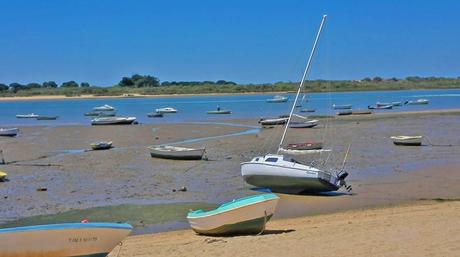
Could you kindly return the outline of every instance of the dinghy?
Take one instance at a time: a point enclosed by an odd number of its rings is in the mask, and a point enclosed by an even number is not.
[[[64,224],[56,224],[6,228],[0,229],[0,257],[41,256],[54,256],[65,257],[88,256],[106,256],[125,238],[131,233],[133,228],[130,224],[108,223],[68,223]]]
[[[39,115],[32,113],[28,114],[20,114],[16,115],[16,118],[37,118]]]
[[[230,114],[232,113],[231,110],[216,110],[214,111],[208,111],[205,113],[210,114]]]
[[[289,127],[292,128],[310,128],[314,127],[318,125],[319,120],[308,120],[306,121],[293,121],[289,123]]]
[[[293,104],[281,139],[279,145],[277,154],[269,154],[252,158],[250,161],[241,163],[241,173],[246,183],[258,187],[268,188],[272,191],[277,192],[292,193],[296,194],[306,192],[313,193],[331,191],[335,191],[344,185],[349,191],[352,187],[346,186],[345,179],[349,174],[342,169],[340,172],[324,171],[301,163],[295,160],[279,154],[282,150],[282,146],[286,137],[286,134],[294,112],[296,103],[310,67],[319,38],[325,21],[327,16],[324,14],[315,41],[306,66]],[[350,109],[351,105],[346,108]]]
[[[207,211],[200,210],[190,211],[187,216],[190,225],[195,232],[199,234],[214,236],[219,236],[241,234],[257,234],[263,232],[266,224],[274,214],[279,198],[276,194],[260,194],[239,199],[223,204],[215,210]]]
[[[406,101],[405,104],[408,105],[421,105],[428,104],[429,102],[429,100],[425,99],[417,99],[419,100],[411,101]]]
[[[339,116],[350,115],[352,114],[352,110],[351,109],[349,110],[345,110],[337,112],[338,117]]]
[[[136,119],[136,117],[99,117],[92,120],[91,119],[91,124],[94,125],[128,125],[133,123]]]
[[[290,118],[269,118],[265,119],[263,118],[257,122],[263,126],[279,125],[283,125],[287,123],[287,120]]]
[[[152,146],[147,148],[150,150],[151,157],[163,158],[165,159],[188,160],[201,160],[205,152],[205,148],[197,148],[199,149],[171,146]]]
[[[164,114],[162,113],[155,112],[151,112],[147,114],[148,117],[155,118],[159,118],[164,117]]]
[[[368,108],[369,109],[392,109],[393,107],[393,105],[387,105],[377,106],[373,106],[369,105]]]
[[[267,99],[266,102],[271,103],[283,103],[288,101],[288,97],[283,96],[279,95],[277,95],[270,99]]]
[[[351,109],[352,107],[352,105],[350,104],[339,105],[333,104],[333,106],[332,106],[334,110],[343,109]]]
[[[390,137],[395,145],[418,146],[419,146],[422,144],[423,136],[393,136],[391,137]]]
[[[315,112],[315,109],[301,109],[300,112]]]
[[[105,141],[98,141],[100,142],[95,142],[90,144],[91,148],[94,150],[105,150],[109,149],[113,147],[112,142],[112,141],[107,142]]]
[[[286,145],[288,146],[285,146],[285,149],[294,150],[313,150],[322,149],[323,145],[321,142],[304,142],[302,143],[291,143]]]
[[[6,179],[8,175],[7,173],[0,170],[0,182],[4,182]]]
[[[39,116],[35,118],[38,120],[55,120],[59,117],[57,116],[51,116],[39,115]]]
[[[106,105],[98,106],[93,108],[93,111],[113,111],[117,110],[113,107],[109,105],[105,104]]]
[[[177,113],[177,109],[175,109],[171,107],[166,107],[164,108],[160,108],[155,110],[155,112],[160,113]]]
[[[396,106],[402,106],[402,102],[398,101],[398,102],[385,103],[379,102],[376,103],[376,106],[389,106],[387,105]]]
[[[19,131],[19,129],[17,128],[0,128],[0,136],[4,136],[13,137],[17,135]]]

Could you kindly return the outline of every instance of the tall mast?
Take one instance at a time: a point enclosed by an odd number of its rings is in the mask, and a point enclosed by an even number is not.
[[[301,80],[295,99],[290,112],[288,120],[286,125],[279,145],[278,152],[279,153],[282,146],[284,142],[287,131],[288,130],[292,115],[294,111],[296,102],[297,102],[300,92],[302,88],[308,72],[310,68],[312,60],[313,57],[316,50],[317,44],[319,40],[323,27],[327,17],[327,15],[323,15],[319,28],[317,35],[312,48],[311,52],[309,56],[308,61]]]

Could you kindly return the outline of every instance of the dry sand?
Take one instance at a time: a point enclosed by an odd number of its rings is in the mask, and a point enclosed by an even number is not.
[[[272,221],[267,226],[267,231],[261,236],[215,237],[198,236],[191,230],[178,231],[129,237],[123,243],[122,247],[115,248],[109,256],[134,256],[138,257],[157,256],[200,256],[204,257],[209,256],[231,257],[240,256],[264,257],[293,256],[409,256],[458,256],[460,249],[460,201],[452,201],[440,203],[431,201],[409,205],[375,209],[349,211],[341,213]]]

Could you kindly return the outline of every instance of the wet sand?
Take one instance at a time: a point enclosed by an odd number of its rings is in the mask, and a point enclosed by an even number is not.
[[[420,202],[416,204],[385,208],[349,211],[340,213],[290,219],[278,220],[268,223],[266,232],[259,236],[215,237],[198,236],[191,230],[187,230],[130,237],[123,241],[123,245],[114,249],[109,256],[136,256],[140,257],[149,256],[230,256],[261,256],[265,257],[286,256],[429,256],[457,256],[460,249],[460,223],[458,216],[460,209],[460,202],[456,201],[449,202]]]
[[[263,129],[258,133],[191,143],[183,146],[199,147],[206,146],[208,161],[176,161],[151,158],[146,146],[174,142],[188,139],[223,135],[245,131],[251,128],[213,124],[166,124],[159,125],[101,126],[21,127],[22,134],[15,138],[0,138],[0,147],[8,164],[0,167],[9,174],[10,181],[0,184],[0,196],[2,200],[0,215],[3,221],[38,215],[45,215],[103,206],[111,206],[123,204],[140,205],[183,203],[218,203],[256,193],[242,179],[240,173],[240,163],[257,155],[275,151],[283,128]],[[353,188],[352,193],[343,192],[313,196],[281,195],[281,201],[274,219],[341,211],[351,209],[392,205],[424,199],[460,197],[459,172],[460,139],[458,132],[460,125],[459,111],[446,113],[431,112],[402,114],[381,118],[377,115],[334,119],[322,119],[320,126],[310,129],[291,129],[286,142],[311,141],[324,141],[326,149],[333,149],[332,154],[326,153],[315,154],[307,158],[299,156],[295,158],[308,163],[315,161],[315,166],[340,169],[346,149],[351,145],[345,169],[350,172],[349,181]],[[427,143],[420,147],[396,147],[388,137],[401,134],[424,134],[434,143],[441,145],[452,144],[456,146],[431,146]],[[86,151],[90,143],[99,140],[112,140],[116,148],[106,151]],[[239,120],[230,122],[253,126],[257,125],[257,120]],[[183,186],[187,187],[187,192],[172,192]],[[47,187],[47,192],[36,192],[39,187]],[[152,221],[152,228],[163,226]],[[172,228],[186,227],[184,222]]]

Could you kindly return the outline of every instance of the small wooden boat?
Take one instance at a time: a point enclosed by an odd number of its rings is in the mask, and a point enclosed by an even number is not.
[[[352,111],[352,115],[365,115],[372,114],[372,111],[368,110],[355,110],[357,111]]]
[[[408,105],[421,105],[428,104],[429,102],[429,100],[427,99],[417,99],[419,100],[411,101],[406,101],[405,104]]]
[[[93,111],[112,111],[116,110],[115,108],[109,105],[105,104],[106,105],[98,106],[93,108]]]
[[[155,110],[155,112],[160,113],[177,113],[177,109],[175,109],[171,107],[166,107],[164,108],[160,108]]]
[[[230,114],[232,113],[231,110],[216,110],[214,111],[208,111],[205,113],[210,114]]]
[[[6,179],[8,175],[7,173],[0,170],[0,182],[4,182]]]
[[[37,118],[39,115],[32,113],[28,114],[20,114],[16,115],[16,118]]]
[[[171,146],[152,146],[147,148],[149,149],[152,157],[162,158],[166,159],[189,160],[201,160],[205,152],[205,148],[197,148],[199,149]]]
[[[55,120],[59,117],[57,116],[50,116],[40,115],[35,119],[40,120]]]
[[[292,150],[316,150],[321,149],[323,148],[323,144],[320,142],[305,142],[301,143],[291,143],[286,145],[285,149]]]
[[[393,105],[389,105],[377,106],[373,106],[369,105],[368,108],[369,109],[392,109],[393,107]]]
[[[391,137],[390,137],[395,145],[418,146],[419,146],[422,144],[423,136],[393,136]]]
[[[91,119],[91,124],[94,125],[128,125],[133,123],[136,119],[136,117],[99,117],[92,120]]]
[[[0,128],[0,136],[4,136],[13,137],[17,135],[19,131],[19,129],[17,128]]]
[[[283,125],[286,124],[289,118],[270,118],[266,119],[262,119],[257,122],[263,126],[279,125]]]
[[[279,95],[277,95],[270,99],[267,99],[266,102],[271,103],[283,103],[288,101],[288,97]]]
[[[333,104],[333,106],[332,106],[334,110],[343,109],[351,109],[352,107],[352,105],[351,104],[339,105]]]
[[[315,112],[315,109],[301,109],[300,112]]]
[[[153,118],[159,118],[164,117],[164,114],[162,113],[155,112],[151,112],[146,114],[148,115],[146,116]]]
[[[351,109],[349,110],[338,111],[337,114],[339,116],[350,115],[352,114],[352,110]]]
[[[274,214],[279,198],[276,194],[260,194],[234,200],[223,204],[216,209],[208,211],[199,210],[191,211],[187,214],[187,219],[191,227],[196,233],[211,236],[217,236],[241,234],[257,234],[263,232],[266,224]]]
[[[63,224],[56,224],[6,228],[0,229],[0,256],[4,257],[35,256],[57,256],[64,257],[87,256],[106,256],[125,238],[131,233],[133,228],[130,224],[108,223],[67,223]]]
[[[314,127],[318,125],[319,120],[308,120],[306,121],[292,121],[289,123],[289,127],[292,128],[310,128]]]
[[[402,102],[398,101],[398,102],[385,103],[379,102],[376,103],[376,106],[389,106],[387,105],[396,106],[402,106]]]
[[[105,141],[98,141],[100,142],[95,142],[90,145],[93,150],[105,150],[109,149],[113,147],[112,142],[112,141],[107,142]]]

